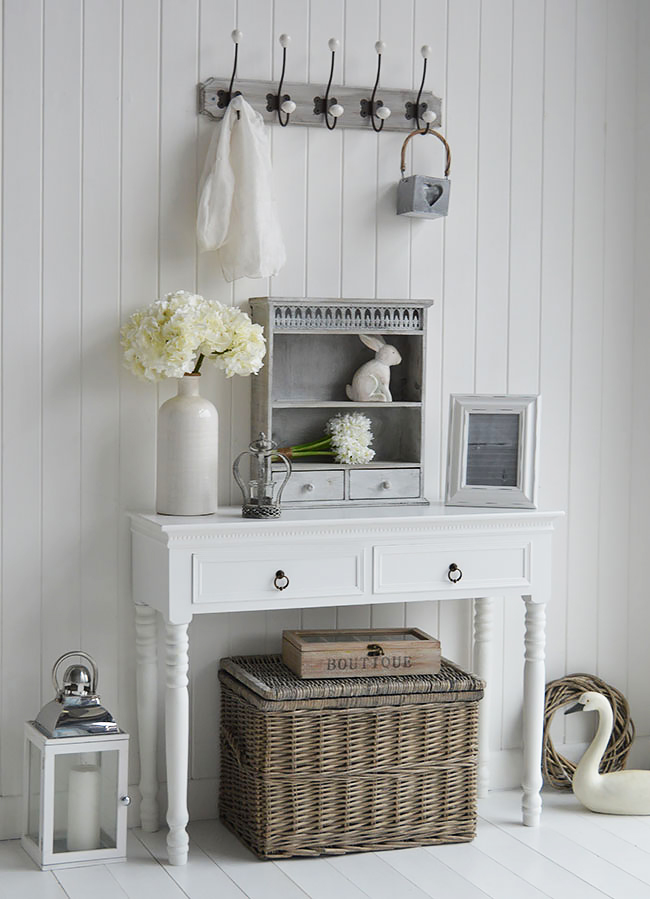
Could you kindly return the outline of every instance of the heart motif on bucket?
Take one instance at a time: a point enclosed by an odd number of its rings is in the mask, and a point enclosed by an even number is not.
[[[430,207],[434,205],[439,200],[443,193],[443,187],[439,184],[426,184],[424,194],[427,202]]]

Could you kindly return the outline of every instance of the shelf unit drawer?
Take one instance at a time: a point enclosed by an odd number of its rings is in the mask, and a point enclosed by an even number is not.
[[[526,587],[531,582],[531,545],[523,542],[517,545],[474,547],[464,549],[450,545],[446,547],[439,544],[403,546],[379,546],[374,548],[373,592],[378,593],[448,592],[456,587],[460,591],[480,585],[481,590],[502,587]],[[450,567],[453,563],[460,570],[462,577],[453,585],[449,577]],[[458,572],[452,572],[452,577],[458,577]]]
[[[259,548],[233,548],[195,552],[192,557],[192,605],[247,600],[251,601],[275,599],[286,600],[288,605],[300,598],[346,596],[360,596],[364,594],[364,547],[337,545],[325,547],[320,545],[290,549],[284,545]],[[273,583],[278,571],[284,572],[289,583],[281,590]]]
[[[391,468],[385,469],[351,470],[349,474],[350,480],[350,500],[373,499],[381,500],[385,499],[414,498],[420,496],[420,468]]]
[[[344,471],[327,470],[303,471],[294,470],[282,495],[282,502],[294,502],[339,501],[344,499]]]

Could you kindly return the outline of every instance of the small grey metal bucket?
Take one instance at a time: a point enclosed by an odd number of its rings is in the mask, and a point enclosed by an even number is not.
[[[450,181],[448,177],[451,164],[451,153],[449,145],[445,138],[438,132],[427,128],[412,131],[406,138],[402,146],[400,167],[402,178],[398,184],[397,197],[397,214],[431,219],[446,216],[448,212],[450,188]],[[428,134],[436,137],[445,145],[446,155],[445,178],[440,178],[431,176],[413,175],[404,178],[406,166],[405,161],[406,147],[411,138],[418,134]]]

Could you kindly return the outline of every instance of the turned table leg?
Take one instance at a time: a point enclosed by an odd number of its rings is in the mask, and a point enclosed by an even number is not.
[[[479,798],[487,796],[489,785],[489,757],[490,685],[492,662],[493,608],[493,598],[475,598],[474,603],[474,671],[486,684],[485,692],[483,698],[479,703],[478,761],[477,790]]]
[[[528,826],[535,826],[539,824],[542,804],[540,793],[542,786],[541,764],[542,754],[545,684],[545,603],[534,603],[530,596],[525,596],[525,654],[524,677],[523,722],[523,795],[522,803],[523,823]]]
[[[137,711],[140,759],[141,824],[144,831],[151,832],[157,831],[159,826],[159,811],[157,797],[158,788],[156,755],[157,733],[157,686],[158,682],[157,653],[156,611],[148,605],[136,604],[135,612],[137,667],[136,671]]]
[[[183,865],[187,863],[189,841],[186,829],[188,821],[187,798],[189,728],[188,661],[188,624],[166,624],[166,687],[165,710],[165,732],[168,797],[167,821],[169,828],[167,842],[169,863],[173,865]]]

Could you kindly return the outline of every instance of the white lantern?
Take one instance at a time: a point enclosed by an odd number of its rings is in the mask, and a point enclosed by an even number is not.
[[[23,848],[44,869],[124,860],[126,856],[127,809],[130,802],[128,791],[128,734],[122,732],[108,711],[102,706],[97,693],[97,666],[85,652],[67,653],[58,660],[53,669],[56,698],[46,705],[34,722],[27,722],[25,726]],[[57,680],[57,670],[62,661],[72,656],[82,656],[90,662],[92,675],[84,665],[70,666],[65,673],[61,687]]]

